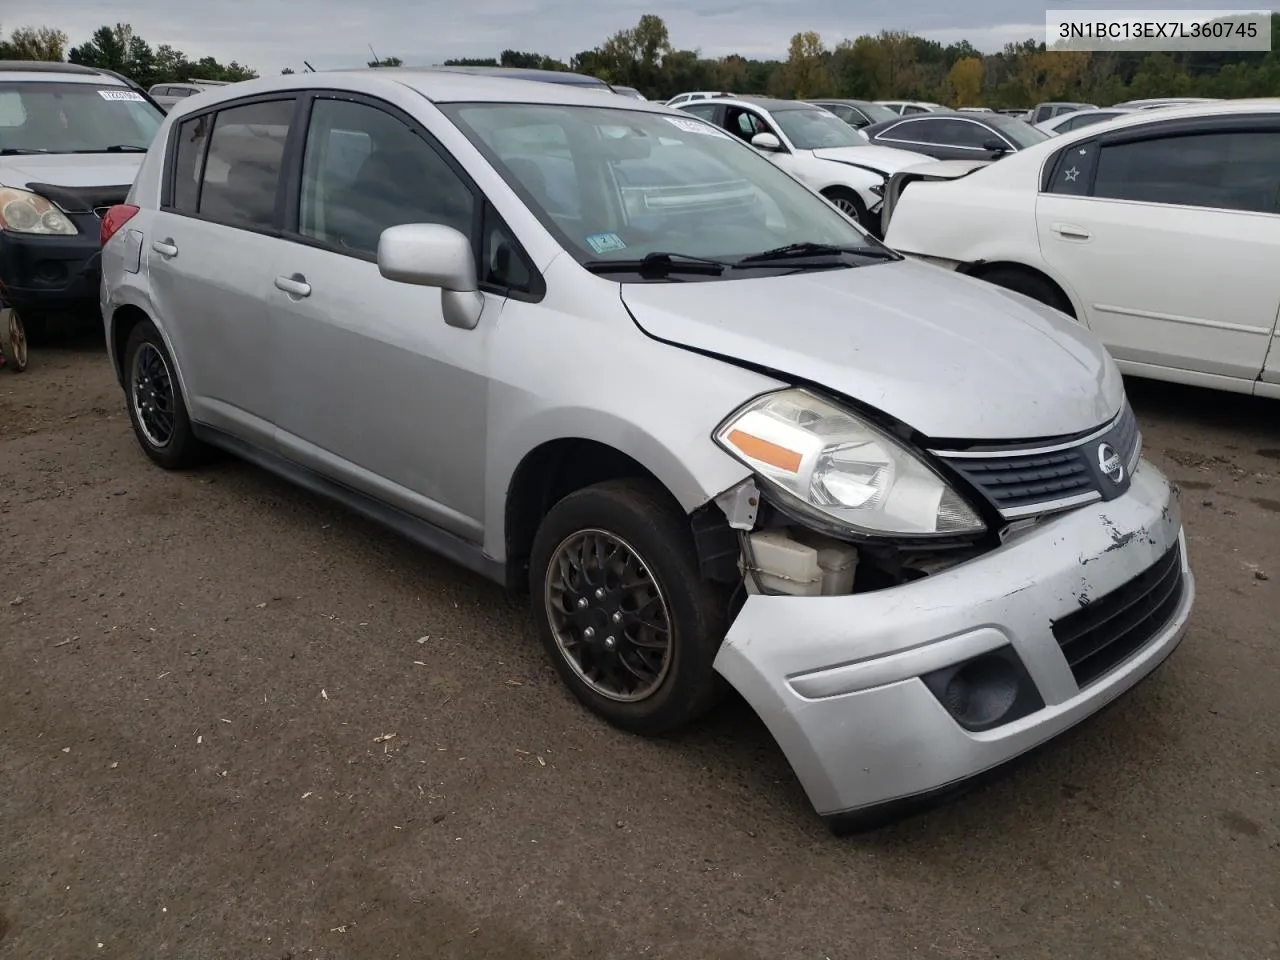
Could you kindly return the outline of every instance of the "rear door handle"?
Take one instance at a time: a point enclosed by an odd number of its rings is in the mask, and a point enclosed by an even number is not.
[[[276,276],[274,283],[276,288],[295,298],[305,298],[311,294],[311,287],[302,274],[296,273],[291,276]]]
[[[1056,233],[1064,238],[1080,240],[1088,240],[1092,238],[1091,232],[1082,227],[1068,223],[1053,223],[1050,228]]]
[[[157,253],[166,258],[172,258],[177,256],[178,252],[178,248],[171,238],[167,238],[164,240],[153,240],[151,246],[152,250]]]

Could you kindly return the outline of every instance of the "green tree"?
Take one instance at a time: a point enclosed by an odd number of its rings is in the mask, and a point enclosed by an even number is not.
[[[983,63],[979,57],[966,57],[955,62],[948,73],[946,85],[947,93],[947,100],[957,106],[975,106],[979,104],[982,91],[983,73]]]
[[[818,33],[810,31],[796,34],[790,40],[787,60],[782,72],[784,88],[799,100],[828,95],[832,88],[831,73],[827,63],[828,55]]]
[[[7,41],[0,40],[0,59],[47,61],[64,61],[68,37],[66,33],[57,29],[46,27],[28,27],[16,28]]]

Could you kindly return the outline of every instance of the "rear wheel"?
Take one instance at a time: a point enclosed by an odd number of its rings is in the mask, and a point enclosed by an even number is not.
[[[207,447],[195,437],[175,374],[172,360],[163,339],[150,321],[143,321],[130,331],[124,354],[125,385],[130,419],[142,450],[156,463],[167,469],[180,469],[200,463],[207,455]]]
[[[997,267],[980,274],[979,278],[993,284],[1022,294],[1047,305],[1075,319],[1074,309],[1069,301],[1059,288],[1047,278],[1033,271],[1002,267]]]
[[[563,681],[583,703],[612,724],[635,733],[659,736],[692,721],[714,706],[725,687],[711,667],[725,631],[724,605],[717,593],[701,576],[687,520],[663,489],[651,481],[624,479],[603,482],[570,494],[553,507],[540,526],[533,545],[530,567],[530,590],[543,643]]]

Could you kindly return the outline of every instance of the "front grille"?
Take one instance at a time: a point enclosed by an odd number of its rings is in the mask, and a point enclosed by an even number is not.
[[[1011,450],[1003,449],[933,450],[1008,520],[1101,499],[1112,499],[1125,493],[1140,450],[1141,437],[1135,415],[1126,403],[1124,410],[1110,425],[1084,438],[1040,442],[1035,449]],[[1099,451],[1104,444],[1114,449],[1125,469],[1121,480],[1110,479],[1101,470]]]
[[[1094,478],[1078,448],[1039,455],[1016,455],[998,458],[953,461],[953,466],[982,492],[1000,510],[1044,503],[1094,492],[1096,488]]]
[[[1182,598],[1184,586],[1180,548],[1176,543],[1158,562],[1119,588],[1053,623],[1052,630],[1079,686],[1083,688],[1097,680],[1141,649],[1171,620]]]

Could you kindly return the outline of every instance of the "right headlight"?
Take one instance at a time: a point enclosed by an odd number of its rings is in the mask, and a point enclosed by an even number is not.
[[[0,230],[26,234],[61,236],[74,236],[79,232],[75,226],[58,207],[46,198],[31,192],[14,188],[0,187]]]
[[[866,536],[929,537],[968,535],[984,532],[985,524],[971,506],[935,471],[899,441],[854,414],[801,389],[788,389],[756,398],[729,417],[714,434],[717,444],[755,471],[759,477],[794,500],[797,507]]]

